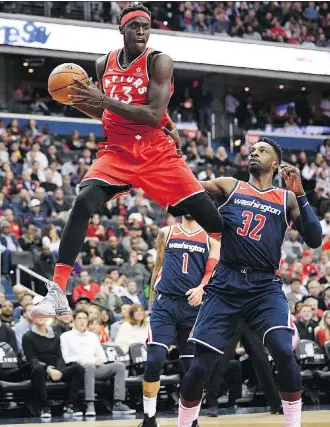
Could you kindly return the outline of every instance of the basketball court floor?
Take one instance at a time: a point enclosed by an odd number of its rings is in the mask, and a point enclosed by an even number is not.
[[[39,418],[22,418],[0,419],[0,425],[14,427],[40,427],[40,424],[49,424],[53,427],[137,427],[141,422],[139,415],[136,417],[128,417],[121,419],[109,416],[105,416],[94,418],[89,420],[55,417],[50,420],[42,420]],[[237,410],[235,414],[226,414],[227,411],[220,411],[220,416],[216,418],[212,418],[203,416],[200,417],[200,427],[284,427],[284,420],[283,416],[277,415],[271,415],[266,412],[250,413],[256,410],[260,410],[262,408],[246,408]],[[304,410],[302,427],[330,427],[330,413],[329,409],[316,410],[309,408],[311,410]],[[177,420],[174,413],[166,413],[158,415],[158,420],[161,427],[176,427]]]

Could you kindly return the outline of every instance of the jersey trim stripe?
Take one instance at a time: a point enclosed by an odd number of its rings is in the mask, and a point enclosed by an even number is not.
[[[219,205],[219,209],[226,205],[230,200],[232,196],[233,196],[236,191],[238,187],[241,182],[241,181],[238,180],[235,185],[233,189],[229,195],[226,201],[220,206]]]
[[[178,224],[178,228],[180,228],[180,230],[181,230],[183,234],[188,235],[186,236],[190,237],[194,236],[202,232],[203,231],[205,231],[202,228],[195,232],[191,233],[186,232],[183,228],[181,224]]]
[[[284,213],[285,221],[288,228],[290,226],[288,222],[287,215],[288,198],[288,192],[289,191],[285,190],[284,201]]]
[[[116,62],[121,71],[125,71],[124,72],[130,69],[130,67],[144,55],[148,48],[147,48],[136,58],[131,62],[127,68],[122,68],[119,61],[119,57],[123,49],[123,48],[119,50],[116,56]]]
[[[257,192],[261,194],[264,194],[272,191],[276,191],[280,189],[277,187],[273,187],[268,189],[262,190],[258,189],[253,185],[251,183],[247,182],[246,184],[247,184],[251,187]]]

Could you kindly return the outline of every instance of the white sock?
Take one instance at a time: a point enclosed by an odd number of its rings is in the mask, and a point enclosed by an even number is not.
[[[285,422],[285,427],[301,427],[301,417],[302,401],[300,398],[299,400],[291,402],[286,401],[282,400]]]
[[[200,412],[201,403],[195,407],[187,408],[182,405],[181,400],[179,402],[178,427],[191,427],[194,420],[198,419],[199,410]]]
[[[149,418],[151,418],[156,415],[157,397],[148,398],[148,397],[143,396],[143,399],[144,413],[148,415]]]

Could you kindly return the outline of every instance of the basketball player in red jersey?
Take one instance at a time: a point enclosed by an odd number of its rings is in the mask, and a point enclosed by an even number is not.
[[[74,87],[75,94],[70,97],[73,106],[93,118],[101,120],[106,138],[106,142],[100,144],[97,158],[80,184],[80,190],[62,234],[54,276],[54,282],[47,283],[48,291],[46,298],[33,309],[32,317],[54,317],[70,311],[65,295],[66,285],[76,258],[84,242],[90,216],[109,200],[128,191],[133,187],[140,187],[159,204],[171,213],[179,215],[188,213],[213,237],[217,237],[223,229],[223,220],[209,196],[177,152],[175,141],[162,130],[170,122],[167,112],[168,103],[173,91],[173,60],[168,56],[146,46],[150,33],[150,11],[142,5],[133,5],[122,11],[119,28],[124,40],[124,48],[111,52],[97,60],[96,69],[100,89],[92,83],[89,87],[79,81],[79,87]]]

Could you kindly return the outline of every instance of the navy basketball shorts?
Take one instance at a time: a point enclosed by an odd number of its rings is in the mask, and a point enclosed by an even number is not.
[[[179,297],[160,294],[156,298],[153,304],[150,319],[150,327],[148,337],[148,345],[160,345],[168,349],[172,345],[176,345],[180,354],[180,358],[185,357],[194,357],[195,345],[193,342],[187,342],[198,315],[199,307],[193,307],[188,304],[187,297]]]
[[[271,272],[262,272],[244,268],[238,269],[232,268],[222,264],[218,264],[212,282],[205,288],[207,295],[200,309],[193,331],[189,340],[201,344],[223,354],[227,342],[234,333],[240,320],[244,319],[252,330],[256,331],[264,342],[266,336],[269,331],[282,328],[291,330],[294,337],[296,331],[291,319],[289,306],[282,288],[282,278]],[[295,337],[293,341],[293,347],[297,345]]]

